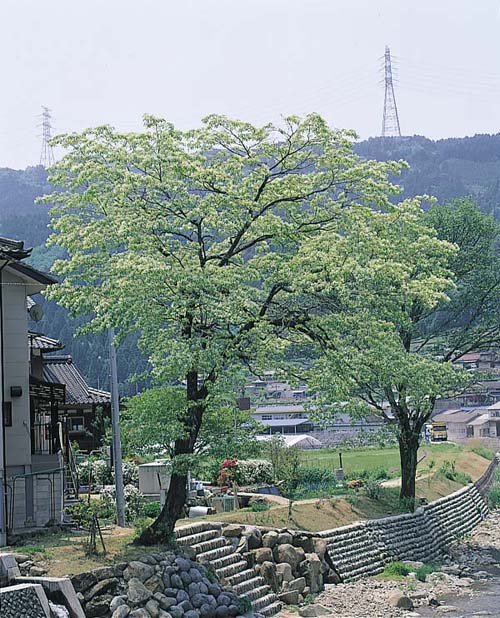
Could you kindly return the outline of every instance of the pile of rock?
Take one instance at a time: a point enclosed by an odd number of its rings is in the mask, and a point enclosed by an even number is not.
[[[204,567],[181,555],[173,552],[166,552],[146,556],[138,560],[102,568],[73,577],[72,582],[84,609],[87,618],[101,617],[108,618],[231,618],[239,616],[245,611],[235,594],[222,588]]]
[[[21,575],[24,576],[39,577],[45,575],[47,571],[43,564],[38,561],[33,560],[33,558],[27,554],[17,553],[12,553],[12,555],[16,561],[18,565]]]
[[[260,575],[278,596],[279,600],[288,605],[296,605],[303,602],[305,598],[323,590],[325,582],[339,581],[326,561],[326,542],[310,533],[285,529],[279,530],[267,530],[252,526],[229,524],[223,530],[223,535],[230,540],[251,566],[255,567]]]

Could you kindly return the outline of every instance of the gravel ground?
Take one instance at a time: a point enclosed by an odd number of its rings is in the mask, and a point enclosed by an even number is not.
[[[479,525],[468,539],[456,543],[450,547],[449,555],[443,562],[442,571],[429,575],[426,582],[419,582],[412,573],[401,581],[394,581],[369,578],[353,583],[327,586],[326,590],[316,598],[315,604],[323,607],[336,618],[390,618],[431,616],[471,616],[475,615],[490,616],[500,616],[500,603],[492,590],[500,590],[500,511],[496,511],[484,522]],[[490,595],[492,611],[468,612],[460,612],[460,598],[481,595]],[[403,593],[412,599],[414,610],[406,610],[391,606],[389,598],[396,593]],[[464,605],[470,606],[470,602]],[[481,587],[485,588],[483,593]]]

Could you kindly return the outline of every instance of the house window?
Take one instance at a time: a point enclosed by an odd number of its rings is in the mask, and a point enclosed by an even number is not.
[[[83,431],[84,429],[84,421],[83,417],[76,417],[70,419],[70,431]]]
[[[3,403],[3,422],[5,427],[12,427],[12,402],[8,401]]]
[[[261,419],[262,421],[267,420],[272,420],[272,415],[270,414],[263,414],[261,417]]]
[[[466,429],[466,434],[468,438],[473,437],[474,435],[474,427],[470,425],[468,425]]]
[[[283,420],[285,419],[285,415],[283,414],[275,414],[274,416],[273,414],[273,419],[276,420]]]
[[[480,437],[487,437],[490,435],[490,431],[489,427],[485,428],[480,428]]]

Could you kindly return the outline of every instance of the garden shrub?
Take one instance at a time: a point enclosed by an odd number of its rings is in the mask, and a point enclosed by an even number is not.
[[[144,503],[143,513],[144,517],[147,517],[155,519],[157,518],[161,511],[161,507],[160,502],[154,501],[150,502],[148,501]]]
[[[301,467],[298,472],[298,479],[297,477],[298,484],[303,485],[311,489],[328,485],[335,487],[337,483],[336,475],[333,471],[319,467]]]
[[[252,501],[249,506],[249,510],[252,512],[264,512],[270,510],[270,503],[265,500],[261,499],[257,499],[257,500]]]
[[[113,483],[113,476],[106,460],[89,457],[77,464],[77,471],[80,484],[86,486],[105,485]]]
[[[124,485],[133,485],[138,486],[139,477],[139,473],[138,464],[129,460],[128,462],[123,462],[122,466],[123,480]]]
[[[427,565],[423,565],[416,569],[416,576],[419,581],[425,582],[428,575],[432,573],[440,570],[439,565],[433,564],[429,564]]]
[[[408,575],[411,570],[409,566],[401,562],[392,562],[387,564],[384,568],[383,574],[387,576],[400,576],[404,577]]]
[[[273,470],[272,465],[268,460],[253,459],[251,460],[238,460],[235,473],[235,480],[240,485],[250,485],[260,483],[271,483],[273,479]]]
[[[462,472],[456,470],[454,463],[447,460],[445,460],[438,471],[449,480],[450,480],[466,485],[472,482],[472,478],[468,475]]]
[[[380,480],[373,478],[367,479],[364,483],[364,490],[368,498],[375,500],[379,500],[383,492],[383,488]]]

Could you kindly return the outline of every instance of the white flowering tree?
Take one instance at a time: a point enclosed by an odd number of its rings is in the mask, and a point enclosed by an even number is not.
[[[256,127],[219,116],[208,117],[199,129],[182,133],[163,120],[147,116],[143,133],[121,134],[106,126],[57,138],[57,142],[67,153],[52,171],[51,182],[61,189],[46,199],[53,204],[53,239],[68,255],[53,266],[62,283],[52,287],[49,295],[75,314],[88,316],[88,330],[102,330],[112,325],[123,335],[134,330],[140,334],[140,345],[150,359],[157,383],[184,385],[183,405],[163,410],[173,428],[173,474],[165,507],[157,520],[142,536],[143,543],[168,540],[186,499],[186,475],[205,419],[212,414],[233,370],[241,365],[268,366],[281,357],[291,340],[318,342],[320,325],[308,328],[316,313],[316,299],[305,287],[311,272],[328,287],[332,276],[342,265],[335,249],[350,242],[355,256],[358,228],[369,229],[373,218],[382,226],[385,222],[377,213],[394,211],[389,199],[398,191],[387,178],[400,170],[401,164],[361,160],[352,152],[353,133],[333,130],[316,114],[302,119],[290,117],[280,126]],[[371,251],[369,246],[360,247],[364,260]],[[348,278],[342,281],[343,289],[349,288]]]

